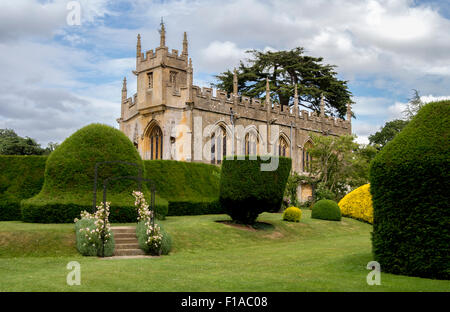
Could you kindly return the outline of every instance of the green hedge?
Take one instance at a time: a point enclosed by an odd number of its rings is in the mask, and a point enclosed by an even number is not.
[[[220,172],[220,168],[216,166],[208,164],[187,162],[168,160],[145,160],[146,178],[153,180],[158,194],[169,201],[168,216],[211,214],[224,213],[218,201],[219,194]]]
[[[198,201],[194,200],[169,201],[169,206],[168,215],[171,216],[196,215],[209,214],[220,214],[224,212],[222,208],[218,199],[209,200],[205,199]]]
[[[41,190],[44,180],[44,175],[45,165],[47,158],[46,156],[6,156],[0,155],[0,221],[13,220],[21,220],[20,205],[20,201],[33,196]]]
[[[280,210],[286,184],[291,168],[291,158],[281,157],[278,158],[278,167],[273,171],[261,171],[261,164],[269,161],[264,161],[259,157],[255,160],[250,160],[248,156],[241,160],[235,159],[232,157],[226,157],[222,165],[220,185],[220,203],[226,213],[230,215],[233,220],[248,224],[254,223],[259,214],[265,211],[270,212],[276,212]]]
[[[340,209],[338,205],[335,201],[326,199],[323,199],[318,201],[313,205],[311,214],[311,218],[326,220],[336,221],[340,221],[341,219],[341,213]]]
[[[450,164],[450,100],[426,104],[404,129],[390,142],[384,147],[372,162],[370,170],[370,189],[372,196],[374,211],[373,236],[372,241],[375,260],[379,262],[382,270],[389,273],[446,279],[450,279],[450,176],[449,172]]]
[[[81,211],[85,211],[92,212],[92,202],[88,203],[87,202],[81,203],[74,198],[71,202],[67,201],[63,203],[46,200],[39,201],[35,199],[22,201],[21,205],[22,211],[22,220],[26,222],[39,223],[71,223],[75,218],[79,218]],[[137,208],[134,206],[117,205],[116,203],[123,202],[123,198],[127,195],[123,194],[115,198],[108,197],[107,200],[111,202],[109,219],[111,223],[117,223],[136,222],[137,218]],[[168,211],[168,203],[166,200],[156,196],[156,217],[159,219],[164,219]],[[96,198],[101,198],[100,193]],[[150,197],[147,198],[149,202]]]
[[[94,167],[97,162],[112,161],[123,161],[137,164],[142,170],[145,178],[144,165],[136,149],[130,140],[120,131],[109,126],[98,124],[91,124],[77,131],[68,138],[54,151],[49,156],[46,165],[44,177],[45,181],[40,193],[29,199],[22,201],[22,210],[23,220],[29,222],[55,223],[62,222],[73,222],[73,218],[78,217],[81,210],[92,211],[92,192],[95,173]],[[133,190],[138,190],[138,184],[135,180],[122,179],[109,182],[107,190],[107,201],[111,202],[111,222],[135,222],[137,215],[134,200],[131,194]],[[138,176],[138,170],[136,166],[115,163],[101,165],[98,170],[97,203],[102,200],[103,180],[110,177],[131,176]],[[163,217],[168,205],[167,201],[158,197],[157,202],[158,211]],[[144,183],[143,191],[146,197],[150,195]]]

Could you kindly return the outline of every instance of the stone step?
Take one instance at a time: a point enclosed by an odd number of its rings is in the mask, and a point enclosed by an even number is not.
[[[128,249],[139,249],[139,245],[136,241],[136,243],[132,243],[118,244],[116,242],[115,246],[115,250]]]
[[[114,237],[115,243],[118,244],[137,243],[135,242],[137,242],[137,238],[136,237],[132,238],[118,238]]]
[[[111,229],[114,234],[125,233],[136,233],[136,228],[134,227],[111,227]]]
[[[136,234],[134,233],[113,233],[114,239],[137,239]]]
[[[128,256],[141,255],[145,255],[144,251],[143,251],[140,249],[115,249],[114,254],[114,256]]]

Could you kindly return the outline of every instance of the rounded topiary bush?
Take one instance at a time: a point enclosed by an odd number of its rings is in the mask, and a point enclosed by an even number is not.
[[[271,171],[262,171],[262,164],[268,164],[271,160],[263,160],[259,157],[255,160],[250,159],[248,156],[243,159],[225,158],[222,165],[220,184],[220,195],[219,200],[222,207],[227,214],[235,221],[246,224],[253,224],[256,220],[259,214],[263,212],[278,212],[281,207],[284,192],[286,184],[291,168],[291,159],[284,157],[272,157],[272,163],[278,162],[278,166]]]
[[[302,213],[300,209],[296,207],[287,207],[289,208],[285,209],[282,216],[283,220],[287,221],[298,222],[301,220]]]
[[[379,262],[382,270],[389,273],[446,279],[450,278],[450,177],[449,173],[450,161],[449,131],[450,127],[450,100],[426,104],[400,133],[380,151],[371,164],[370,173],[370,189],[372,196],[374,212],[372,245],[375,260]]]
[[[114,161],[122,161],[134,163],[138,166],[117,163],[105,164],[98,166],[97,192],[97,204],[103,199],[103,183],[106,178],[124,176],[138,176],[138,167],[142,168],[143,177],[145,176],[143,163],[136,149],[130,140],[120,131],[112,127],[100,124],[91,124],[77,131],[64,141],[47,159],[44,177],[44,183],[40,193],[29,199],[22,201],[21,206],[23,220],[29,222],[57,223],[66,222],[73,222],[74,218],[79,217],[81,210],[91,211],[92,207],[95,166],[97,162]],[[137,219],[137,211],[134,205],[134,199],[131,192],[138,189],[138,183],[134,180],[121,179],[112,181],[107,186],[107,201],[111,202],[110,222],[131,222]],[[157,197],[157,212],[167,213],[167,203]],[[143,189],[144,193],[149,193],[144,182]]]
[[[357,188],[346,195],[340,200],[338,204],[340,209],[343,216],[349,217],[365,221],[372,224],[373,222],[373,212],[372,197],[370,191],[370,184],[366,184]]]
[[[340,209],[338,205],[335,201],[323,199],[316,202],[313,206],[311,216],[312,218],[326,220],[336,221],[340,221],[341,219],[341,213]]]

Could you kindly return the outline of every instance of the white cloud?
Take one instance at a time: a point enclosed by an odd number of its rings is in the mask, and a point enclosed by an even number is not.
[[[387,108],[388,115],[387,120],[388,121],[396,119],[402,119],[405,117],[403,112],[405,111],[407,104],[408,103],[394,102],[396,103],[392,105]]]
[[[216,72],[223,70],[225,68],[229,68],[238,67],[240,61],[246,57],[245,50],[247,49],[241,49],[237,47],[235,43],[228,41],[223,42],[217,41],[212,41],[205,49],[201,50],[201,60],[198,64],[198,68],[205,71]]]
[[[422,96],[420,97],[422,102],[427,103],[437,101],[448,100],[450,99],[450,95],[448,96],[434,96],[430,94],[431,95]]]

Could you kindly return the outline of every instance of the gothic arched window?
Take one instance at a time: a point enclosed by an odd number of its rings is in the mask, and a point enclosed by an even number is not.
[[[252,132],[250,132],[246,134],[245,139],[244,151],[245,155],[257,155],[259,152],[259,141],[256,133]]]
[[[154,160],[155,159],[162,159],[163,147],[163,135],[161,130],[159,126],[155,125],[151,131],[150,134],[150,159]]]
[[[280,156],[289,157],[289,146],[285,138],[281,137],[279,138],[278,151],[278,155]]]
[[[303,150],[302,161],[302,171],[305,172],[310,172],[311,170],[311,164],[312,160],[311,156],[309,152],[309,149],[312,148],[312,143],[308,141],[309,142],[305,143]]]
[[[217,128],[217,129],[211,136],[211,164],[221,164],[222,161],[226,155],[227,151],[227,142],[226,129],[221,126]]]

